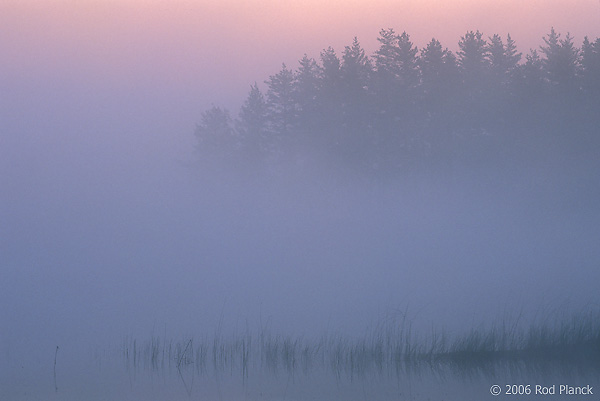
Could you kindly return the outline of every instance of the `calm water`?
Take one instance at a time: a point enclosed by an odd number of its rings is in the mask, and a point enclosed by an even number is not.
[[[134,364],[133,357],[127,358],[121,349],[76,351],[66,348],[57,355],[56,379],[54,375],[54,353],[50,352],[34,364],[21,365],[16,357],[3,361],[3,373],[0,379],[0,400],[129,400],[133,401],[172,400],[390,400],[527,400],[596,400],[597,395],[558,395],[561,383],[576,386],[593,386],[594,393],[600,388],[599,371],[576,363],[473,363],[396,363],[384,362],[380,364],[369,361],[352,364],[347,360],[336,365],[334,359],[324,353],[308,359],[299,354],[291,361],[281,357],[276,361],[252,359],[244,365],[239,355],[229,355],[215,362],[209,351],[205,360],[181,358],[173,355],[167,360],[161,355],[154,359],[142,348]],[[507,384],[529,384],[533,394],[520,396],[504,394]],[[556,395],[535,395],[535,384],[546,386],[556,385]],[[490,387],[495,384],[501,385],[503,394],[495,397],[490,392]]]

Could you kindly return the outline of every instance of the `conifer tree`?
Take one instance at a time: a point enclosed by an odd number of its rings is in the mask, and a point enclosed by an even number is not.
[[[418,63],[420,68],[423,90],[426,97],[437,96],[445,92],[444,88],[457,80],[457,71],[456,58],[453,53],[446,48],[444,49],[439,41],[434,38],[421,51]]]
[[[321,62],[322,66],[321,79],[321,87],[325,93],[333,93],[341,87],[341,62],[332,46],[321,52]]]
[[[463,36],[459,42],[458,61],[463,85],[460,94],[461,109],[458,118],[464,122],[464,129],[470,132],[479,134],[485,130],[484,126],[489,122],[489,113],[493,106],[491,102],[492,95],[486,90],[490,80],[490,73],[487,42],[483,38],[483,33],[470,31]]]
[[[314,59],[309,57],[305,54],[299,62],[300,66],[295,73],[295,82],[293,96],[298,110],[298,128],[304,131],[310,131],[315,129],[319,122],[319,107],[318,103],[319,91],[319,76],[321,71],[318,65]]]
[[[504,44],[499,34],[494,34],[489,40],[487,48],[488,52],[487,56],[489,61],[492,77],[497,85],[501,86],[505,89],[510,82],[521,58],[521,53],[517,52],[515,43],[508,34],[506,44]]]
[[[441,43],[433,37],[424,49],[422,49],[418,60],[421,76],[421,105],[423,120],[430,124],[435,124],[431,129],[440,131],[440,123],[447,127],[455,117],[455,96],[458,92],[460,87],[458,66],[455,55],[448,48],[443,48]]]
[[[458,61],[465,80],[477,79],[482,77],[489,65],[487,57],[488,53],[488,49],[486,41],[482,38],[483,34],[477,30],[476,32],[470,31],[463,36],[459,42]]]
[[[375,53],[373,57],[375,63],[374,68],[376,74],[386,78],[391,81],[400,74],[399,70],[400,66],[398,58],[398,41],[399,37],[392,28],[381,30],[377,39],[380,44],[379,48]]]
[[[270,128],[275,134],[282,136],[288,136],[291,132],[296,119],[296,105],[293,93],[294,87],[294,73],[282,63],[282,68],[277,74],[270,76],[266,83],[268,85],[267,98],[267,105]]]
[[[414,96],[415,90],[419,83],[419,74],[417,54],[419,49],[411,42],[410,37],[405,31],[398,37],[398,59],[400,66],[399,78],[401,87],[408,97]]]
[[[574,46],[573,39],[568,33],[564,39],[559,38],[561,35],[552,28],[550,33],[543,39],[546,45],[541,47],[542,52],[546,58],[542,60],[547,79],[551,87],[559,91],[570,90],[575,89],[579,66],[579,50]]]
[[[212,162],[218,161],[227,163],[231,162],[239,147],[239,143],[232,126],[232,121],[228,110],[213,105],[209,110],[204,111],[201,116],[201,122],[196,126],[195,135],[197,142],[197,149],[203,161]]]
[[[398,96],[399,88],[399,81],[401,65],[399,58],[399,49],[398,44],[399,36],[395,33],[393,29],[384,29],[380,31],[380,35],[377,40],[380,42],[380,46],[374,55],[374,69],[372,83],[372,90],[377,103],[376,118],[394,119],[391,115],[394,102]]]
[[[364,95],[367,91],[372,70],[372,67],[369,59],[366,55],[357,38],[355,37],[351,46],[346,46],[343,55],[343,62],[340,69],[345,95],[354,98],[354,96],[360,97]]]
[[[372,103],[369,98],[370,90],[370,81],[372,74],[371,62],[355,36],[351,46],[346,46],[343,53],[341,69],[342,93],[342,102],[341,106],[342,116],[342,130],[336,133],[336,137],[333,141],[339,155],[346,159],[351,159],[360,164],[365,162],[372,140],[369,134],[372,110]]]
[[[398,131],[400,123],[410,115],[414,116],[414,107],[417,96],[416,90],[419,84],[419,71],[416,57],[418,50],[412,43],[408,34],[404,32],[400,35],[396,34],[393,29],[381,30],[379,40],[380,46],[373,56],[375,64],[372,81],[372,89],[378,109],[374,110],[375,125],[380,129],[391,131]]]
[[[521,68],[521,78],[520,83],[522,88],[526,88],[525,93],[527,95],[538,97],[536,96],[541,96],[545,81],[544,78],[543,63],[536,49],[531,49],[529,54],[526,55],[526,61]]]
[[[240,136],[240,141],[243,152],[248,159],[253,162],[257,162],[265,157],[270,151],[271,142],[268,137],[267,105],[264,97],[257,84],[251,86],[249,94],[241,108],[236,126]]]
[[[581,80],[583,104],[580,110],[580,116],[578,119],[585,132],[596,132],[600,124],[600,87],[600,37],[592,42],[585,36],[582,46],[581,53]],[[590,140],[586,140],[587,144],[583,146],[589,149],[595,149],[597,151],[600,147],[600,141],[597,134],[593,134],[594,139]]]
[[[489,52],[487,43],[483,38],[483,33],[470,31],[463,36],[459,42],[458,60],[459,68],[461,73],[466,104],[466,108],[470,110],[475,106],[483,106],[482,102],[485,94],[485,88],[489,80],[489,61],[488,56]]]
[[[582,85],[586,93],[590,95],[600,96],[600,37],[591,43],[587,36],[584,39],[581,52],[582,57],[581,62],[582,69],[581,73],[582,77]]]
[[[369,107],[368,96],[372,67],[370,61],[366,54],[355,36],[351,45],[345,47],[342,59],[343,61],[340,70],[341,85],[343,104],[342,102],[343,123],[346,129],[355,129],[362,130],[368,123]]]
[[[512,38],[510,34],[508,34],[506,43],[505,47],[505,51],[506,65],[509,71],[513,70],[517,68],[522,57],[522,53],[518,52],[517,47],[515,42]]]
[[[321,117],[320,120],[324,123],[324,127],[329,131],[334,130],[341,125],[341,106],[343,93],[342,86],[341,61],[332,47],[329,47],[321,52],[321,66],[319,80],[319,94],[317,102]]]

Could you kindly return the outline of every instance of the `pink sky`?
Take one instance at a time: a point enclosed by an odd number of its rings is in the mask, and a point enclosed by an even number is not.
[[[538,47],[553,25],[561,33],[571,32],[578,46],[585,35],[595,38],[600,36],[600,0],[594,0],[332,0],[297,0],[293,1],[265,0],[153,1],[149,0],[107,1],[4,1],[0,7],[0,45],[5,74],[34,81],[49,79],[100,79],[108,84],[127,85],[152,83],[193,91],[210,95],[201,101],[237,102],[238,93],[244,94],[253,81],[262,82],[285,62],[294,67],[303,53],[317,58],[320,50],[330,45],[340,53],[356,34],[370,55],[376,48],[378,31],[391,26],[398,32],[407,31],[420,48],[434,36],[446,46],[454,50],[460,37],[468,30],[480,30],[487,36],[510,33],[523,54],[531,47]]]

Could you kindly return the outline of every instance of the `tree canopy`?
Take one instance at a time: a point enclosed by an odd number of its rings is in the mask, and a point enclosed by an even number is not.
[[[412,168],[416,165],[453,165],[470,160],[492,160],[533,154],[547,143],[559,144],[566,153],[584,147],[597,150],[600,140],[596,132],[600,123],[600,39],[592,40],[585,38],[581,48],[577,48],[570,34],[563,36],[552,29],[538,49],[531,49],[523,58],[510,34],[504,38],[497,34],[486,37],[479,31],[468,31],[460,39],[457,52],[453,53],[434,38],[422,49],[415,47],[406,31],[399,34],[392,29],[382,29],[378,38],[379,48],[369,57],[356,37],[339,56],[331,46],[321,52],[319,61],[304,55],[295,69],[282,65],[280,71],[266,79],[264,94],[256,83],[252,86],[235,122],[226,110],[214,106],[203,113],[196,131],[199,152],[203,160],[221,159],[224,164],[238,165],[242,162],[256,166],[289,162],[316,155],[343,168],[355,168],[371,171],[395,171]]]

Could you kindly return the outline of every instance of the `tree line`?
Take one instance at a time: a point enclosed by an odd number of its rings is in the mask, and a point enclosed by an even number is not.
[[[319,60],[303,55],[295,71],[283,64],[281,70],[267,79],[265,93],[254,83],[236,119],[226,109],[215,106],[203,112],[195,131],[198,152],[202,161],[238,168],[263,168],[281,163],[310,163],[318,160],[349,168],[371,171],[399,171],[422,166],[444,166],[457,163],[480,163],[512,158],[522,160],[550,148],[563,153],[589,152],[600,144],[600,37],[592,42],[586,37],[579,49],[570,34],[564,36],[552,29],[543,39],[543,44],[523,57],[510,35],[503,39],[498,33],[486,38],[480,31],[470,31],[460,38],[457,52],[451,52],[434,38],[422,49],[415,47],[406,31],[399,35],[392,29],[382,29],[378,35],[379,48],[369,57],[356,38],[339,56],[332,47],[322,50]]]

